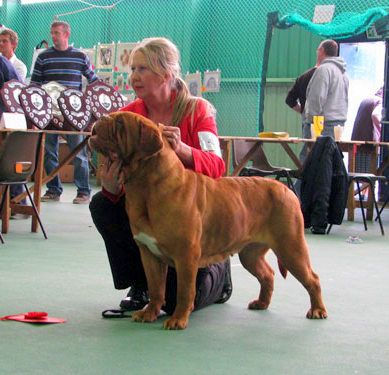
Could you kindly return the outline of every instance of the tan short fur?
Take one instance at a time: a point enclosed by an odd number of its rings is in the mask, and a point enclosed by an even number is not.
[[[327,313],[322,299],[319,278],[312,270],[304,233],[304,223],[298,200],[291,190],[275,180],[256,177],[230,177],[215,179],[185,169],[166,139],[162,135],[162,125],[158,126],[144,117],[127,112],[118,112],[99,120],[94,127],[90,145],[98,151],[106,155],[111,151],[118,153],[123,163],[123,171],[125,176],[126,206],[133,234],[139,245],[148,283],[150,302],[144,309],[135,313],[132,318],[137,321],[150,322],[156,320],[164,301],[167,264],[174,266],[177,272],[177,306],[172,316],[164,322],[165,329],[183,329],[187,326],[195,295],[195,281],[198,268],[220,261],[237,252],[243,266],[258,279],[260,286],[259,297],[248,304],[250,309],[266,309],[270,303],[274,284],[274,272],[265,259],[265,254],[272,249],[283,267],[290,271],[308,291],[311,304],[306,316],[310,318],[327,318]]]

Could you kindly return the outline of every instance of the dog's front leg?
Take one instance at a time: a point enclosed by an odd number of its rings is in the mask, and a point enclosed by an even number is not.
[[[163,263],[148,250],[148,248],[141,245],[140,248],[141,257],[147,280],[150,302],[145,306],[143,310],[136,311],[132,316],[132,319],[137,322],[152,322],[156,320],[164,303],[165,289],[166,285],[167,265]]]
[[[175,264],[177,276],[177,301],[175,310],[171,317],[164,322],[164,329],[185,329],[188,324],[189,316],[193,309],[196,290],[196,277],[198,269],[198,261],[191,259],[184,259],[183,261],[177,262]]]

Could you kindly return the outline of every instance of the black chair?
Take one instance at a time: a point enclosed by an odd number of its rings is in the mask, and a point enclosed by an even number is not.
[[[367,229],[367,224],[366,215],[364,209],[364,202],[362,196],[362,191],[366,189],[370,189],[369,194],[372,198],[373,204],[377,215],[376,219],[379,223],[382,235],[384,235],[384,229],[382,224],[381,215],[382,209],[381,212],[378,208],[378,205],[375,196],[375,183],[380,180],[384,180],[386,176],[378,176],[373,174],[365,173],[349,173],[348,175],[350,180],[350,184],[355,183],[357,188],[357,192],[363,220],[364,224],[365,232]]]
[[[5,186],[0,206],[0,216],[3,210],[9,190],[9,185],[23,184],[26,191],[32,207],[44,235],[45,239],[48,239],[35,204],[29,191],[27,184],[28,180],[35,172],[42,134],[41,132],[34,132],[16,131],[8,134],[0,150],[0,185]],[[0,241],[4,243],[3,237],[0,232]]]
[[[298,172],[289,168],[274,166],[270,164],[263,150],[261,145],[259,145],[256,151],[248,161],[251,162],[251,166],[246,166],[240,171],[239,176],[259,176],[261,177],[274,176],[276,180],[285,179],[288,187],[297,195],[294,186],[292,178]],[[234,158],[233,162],[235,168],[237,166],[252,148],[255,144],[255,141],[243,140],[237,139],[233,141],[233,152]]]
[[[389,194],[388,194],[385,201],[384,202],[379,211],[380,216],[382,213],[389,201]],[[389,178],[385,176],[382,177],[385,177],[385,182],[386,180],[385,184],[389,184]],[[378,215],[375,219],[376,222],[378,219]]]

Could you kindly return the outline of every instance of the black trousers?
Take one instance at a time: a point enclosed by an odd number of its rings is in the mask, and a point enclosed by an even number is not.
[[[142,290],[147,290],[147,283],[139,249],[133,237],[125,207],[125,197],[123,196],[119,202],[114,204],[100,192],[94,195],[89,206],[93,221],[104,240],[111,269],[114,285],[116,289],[124,289],[133,286]],[[221,296],[223,288],[227,264],[223,262],[199,269],[196,280],[196,286],[195,309],[199,309],[216,302]],[[170,314],[173,312],[176,304],[177,284],[176,271],[170,267],[168,269],[164,310]]]

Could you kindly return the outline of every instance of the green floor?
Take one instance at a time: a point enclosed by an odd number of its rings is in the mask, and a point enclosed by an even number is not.
[[[291,275],[284,281],[277,272],[274,297],[269,310],[262,312],[246,310],[247,303],[258,293],[257,283],[240,265],[237,256],[232,258],[234,291],[230,300],[224,305],[215,305],[192,314],[189,327],[183,331],[165,331],[161,329],[162,320],[152,324],[133,323],[130,319],[104,320],[99,313],[106,308],[116,307],[124,293],[113,289],[108,263],[103,244],[92,223],[87,207],[70,204],[76,190],[69,184],[61,203],[42,203],[42,216],[49,238],[45,241],[41,233],[30,234],[30,222],[12,220],[9,233],[4,236],[6,243],[0,246],[0,316],[32,311],[47,311],[50,315],[68,319],[65,324],[40,326],[10,321],[0,321],[0,375],[49,374],[191,374],[383,374],[389,372],[389,209],[385,210],[383,218],[387,236],[381,236],[378,224],[369,223],[368,232],[364,231],[359,212],[354,223],[344,222],[343,226],[335,226],[329,236],[307,235],[313,266],[320,276],[329,317],[326,321],[311,321],[304,318],[309,305],[308,295]],[[359,235],[364,243],[352,244],[346,242],[347,237]],[[269,256],[270,262],[275,265],[275,257]]]

